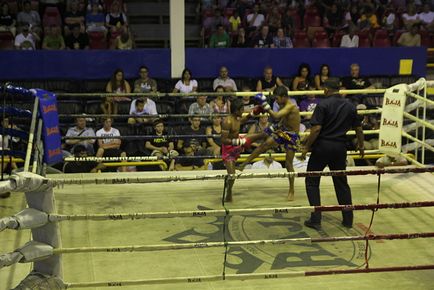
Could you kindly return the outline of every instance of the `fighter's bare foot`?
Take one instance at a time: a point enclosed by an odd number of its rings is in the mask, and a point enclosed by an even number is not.
[[[288,197],[288,201],[294,201],[294,192],[290,191],[288,194],[287,199]]]

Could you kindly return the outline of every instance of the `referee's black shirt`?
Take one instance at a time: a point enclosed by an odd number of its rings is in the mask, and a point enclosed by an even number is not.
[[[322,127],[318,136],[316,142],[323,140],[341,142],[346,142],[346,133],[351,129],[361,125],[360,120],[357,115],[357,111],[355,106],[347,100],[339,95],[333,95],[322,100],[316,107],[310,121],[312,126],[321,125]]]

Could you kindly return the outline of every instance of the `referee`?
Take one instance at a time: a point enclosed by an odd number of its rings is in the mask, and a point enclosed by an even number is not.
[[[311,125],[310,135],[306,139],[301,158],[304,159],[308,151],[312,151],[308,162],[307,171],[323,171],[326,166],[331,170],[345,170],[347,153],[346,144],[346,134],[351,128],[355,128],[358,144],[358,149],[362,158],[364,154],[363,142],[364,138],[360,120],[357,115],[356,107],[350,102],[339,94],[339,90],[340,84],[338,80],[330,79],[325,81],[324,88],[325,98],[316,107],[310,121]],[[347,182],[347,176],[332,176],[337,199],[340,205],[348,205],[352,204],[351,190]],[[317,206],[321,205],[319,184],[320,186],[320,177],[306,177],[305,182],[307,195],[311,206]],[[313,212],[308,220],[305,221],[305,226],[313,228],[317,230],[321,230],[321,212]],[[342,211],[343,220],[342,225],[351,229],[353,222],[353,211]]]

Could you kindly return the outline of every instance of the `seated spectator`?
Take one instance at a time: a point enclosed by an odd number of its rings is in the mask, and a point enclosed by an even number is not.
[[[134,83],[134,93],[153,93],[157,92],[157,82],[153,79],[149,77],[149,68],[146,66],[141,66],[139,69],[139,79],[137,79]]]
[[[247,31],[249,32],[258,30],[264,23],[265,19],[264,15],[261,13],[260,12],[259,5],[257,4],[255,4],[253,8],[253,12],[247,15],[246,19],[247,21]]]
[[[186,153],[185,148],[189,147],[191,143],[191,142],[195,143],[198,150],[206,150],[207,146],[206,138],[202,137],[196,137],[198,138],[191,137],[190,137],[178,140],[177,147],[177,151]],[[183,135],[205,135],[205,129],[201,127],[201,118],[199,117],[193,116],[189,118],[189,120],[191,125],[187,127],[182,129]]]
[[[230,38],[223,25],[219,24],[216,31],[211,35],[209,45],[210,48],[226,48],[230,47]]]
[[[351,25],[350,24],[348,33],[344,35],[343,36],[341,40],[340,47],[353,48],[357,48],[359,45],[359,36],[355,34],[355,27]]]
[[[98,145],[99,147],[96,154],[96,157],[125,157],[127,156],[125,152],[121,151],[121,139],[111,138],[105,139],[98,139]],[[116,137],[121,136],[118,129],[112,127],[112,118],[106,118],[103,123],[103,127],[95,133],[97,137]],[[125,173],[127,169],[125,165],[119,169],[119,170]]]
[[[351,90],[354,89],[370,89],[375,87],[371,84],[371,83],[368,78],[360,76],[360,66],[355,63],[350,66],[351,70],[350,71],[350,76],[341,78],[341,82],[344,90],[345,89]],[[350,95],[349,98],[355,105],[362,103],[362,96],[360,95]]]
[[[42,49],[53,50],[61,50],[65,49],[65,42],[63,36],[62,36],[60,31],[60,27],[56,26],[51,26],[45,29],[48,31],[43,40],[42,47]]]
[[[225,31],[230,29],[230,24],[228,20],[222,15],[222,11],[219,9],[215,9],[214,14],[213,16],[209,17],[207,17],[204,19],[202,27],[203,27],[203,33],[206,31],[212,32],[216,31],[219,25],[223,25]]]
[[[66,137],[94,137],[96,132],[91,128],[86,126],[86,117],[76,117],[76,126],[69,128],[66,134]],[[67,151],[74,152],[75,147],[79,145],[84,147],[87,151],[89,155],[94,155],[95,153],[94,149],[95,139],[66,139],[65,143],[72,148]]]
[[[299,108],[300,112],[313,112],[318,104],[319,104],[321,100],[314,95],[307,95],[307,97],[303,99],[300,103]],[[310,128],[310,122],[311,116],[303,116],[302,119],[302,123],[308,128]]]
[[[253,99],[250,95],[245,95],[242,97],[243,107],[243,112],[246,113],[250,113],[253,109],[255,107],[255,103]],[[242,88],[242,91],[245,92],[250,92],[251,90],[248,86],[244,85]]]
[[[298,70],[298,74],[294,79],[292,85],[292,90],[295,91],[301,91],[308,90],[313,86],[312,81],[310,77],[310,73],[311,71],[310,66],[306,63],[302,63],[301,65],[300,63]]]
[[[107,33],[107,29],[105,26],[105,17],[103,13],[102,12],[102,6],[100,10],[100,5],[97,1],[93,1],[90,5],[91,5],[91,11],[88,12],[86,16],[86,31],[89,32],[103,32],[105,36]]]
[[[85,33],[81,33],[80,30],[80,25],[76,25],[72,27],[71,35],[70,33],[68,36],[66,36],[65,42],[67,49],[79,50],[85,49],[89,49],[89,39],[87,34]]]
[[[33,32],[39,35],[41,31],[41,20],[38,12],[34,10],[32,10],[31,1],[27,0],[23,2],[23,10],[17,14],[17,19],[18,25],[23,26],[27,25],[32,31]]]
[[[264,69],[263,73],[263,77],[257,81],[256,90],[257,91],[263,91],[272,92],[278,86],[282,86],[283,84],[279,77],[277,77],[273,75],[273,71],[271,66],[266,66]]]
[[[374,9],[370,6],[366,6],[364,12],[360,17],[358,21],[358,25],[360,30],[368,30],[372,28],[375,29],[380,28],[377,17],[374,12]]]
[[[433,31],[434,29],[434,14],[433,10],[432,12],[429,3],[425,3],[423,7],[423,11],[417,15],[420,21],[420,23],[425,29],[429,31]]]
[[[194,157],[192,159],[185,158],[181,158],[176,161],[175,168],[177,171],[198,170],[205,170],[204,159],[194,158],[195,157],[206,156],[206,150],[204,151],[201,147],[197,139],[192,139],[185,141],[183,150],[184,152],[184,157]]]
[[[218,116],[213,116],[212,119],[212,124],[206,128],[206,135],[220,135],[221,133],[221,129],[222,117]],[[212,152],[214,156],[220,156],[221,154],[221,138],[219,137],[212,137],[214,138],[209,137],[208,139],[207,137],[208,147],[208,151]]]
[[[16,49],[27,50],[35,50],[36,48],[36,43],[40,41],[40,40],[39,36],[35,33],[30,31],[30,29],[28,25],[27,24],[22,27],[22,31],[21,33],[16,35],[14,44],[15,44]]]
[[[108,29],[112,36],[112,38],[114,34],[115,36],[119,34],[122,28],[126,27],[127,25],[127,19],[125,14],[121,11],[121,7],[119,2],[117,1],[113,1],[110,7],[110,11],[111,12],[106,15],[106,25]]]
[[[69,35],[75,26],[79,26],[80,28],[80,32],[84,32],[85,30],[85,14],[84,12],[79,10],[79,5],[78,0],[73,0],[69,2],[69,8],[68,8],[66,13],[65,14],[64,20],[65,28],[64,26],[65,36]]]
[[[132,115],[138,116],[149,115],[158,115],[155,102],[144,95],[143,97],[133,100],[131,103],[129,114]],[[152,118],[143,118],[137,117],[135,118],[129,118],[128,120],[128,124],[135,125],[133,124],[142,123],[149,123],[153,122]]]
[[[279,11],[279,9],[277,6],[273,6],[275,7],[272,7],[270,12],[266,14],[265,22],[268,26],[269,27],[269,31],[273,34],[276,33],[277,29],[281,28],[282,26],[282,16]]]
[[[131,88],[128,82],[124,78],[124,72],[120,69],[116,69],[112,76],[110,81],[106,84],[106,93],[118,93],[120,94],[131,93]],[[117,102],[122,101],[131,101],[130,98],[123,96],[116,97],[108,97],[104,98],[101,107],[102,112],[107,115],[114,114],[118,114],[118,106]]]
[[[236,40],[232,42],[232,47],[237,48],[244,48],[249,47],[249,42],[247,41],[245,29],[243,27],[239,27],[238,32],[236,38]]]
[[[113,47],[112,46],[113,49],[124,50],[129,50],[134,48],[134,43],[132,39],[132,36],[128,28],[129,27],[123,27],[121,30],[121,34],[116,37],[115,40],[112,45]]]
[[[393,6],[389,5],[388,7],[387,5],[385,12],[383,16],[382,22],[382,26],[387,30],[391,32],[393,32],[397,27],[396,23],[397,21],[396,14],[395,14]]]
[[[192,79],[192,75],[191,71],[187,68],[185,68],[182,73],[181,79],[177,82],[174,89],[173,88],[173,93],[185,93],[196,92],[198,87],[198,84],[196,80]]]
[[[230,32],[237,32],[242,23],[240,18],[239,13],[236,9],[233,14],[234,15],[231,15],[228,21],[229,21],[230,25]]]
[[[326,12],[326,14],[324,18],[324,24],[325,28],[329,35],[332,35],[338,31],[342,30],[346,25],[344,16],[342,11],[338,6],[336,3],[333,3],[330,10]]]
[[[213,91],[214,89],[215,91],[218,86],[222,86],[225,92],[233,92],[237,91],[237,87],[235,81],[231,78],[228,75],[228,69],[224,66],[222,66],[219,71],[219,77],[215,78],[213,82]]]
[[[153,131],[152,135],[159,136],[149,140],[145,144],[145,148],[151,151],[151,156],[156,156],[160,158],[163,157],[169,157],[169,166],[168,170],[172,172],[175,168],[175,159],[172,158],[179,156],[178,152],[174,148],[174,142],[166,137],[168,135],[165,129],[164,123],[162,119],[158,119],[153,122],[153,127],[154,131]]]
[[[285,34],[283,28],[278,28],[277,30],[277,34],[273,39],[273,43],[275,48],[293,48],[293,44],[290,38],[291,37],[285,36]]]
[[[189,115],[206,114],[210,114],[213,112],[210,105],[207,102],[207,96],[198,96],[196,102],[190,105],[188,112]]]
[[[419,24],[420,22],[420,20],[418,14],[416,13],[416,9],[414,5],[415,4],[408,4],[407,8],[407,12],[402,14],[402,20],[406,29],[409,30],[411,30],[412,25],[415,24]]]
[[[398,46],[411,47],[416,47],[421,46],[421,37],[419,33],[418,32],[419,28],[419,24],[413,24],[410,30],[406,32],[402,33],[397,42]]]
[[[269,117],[268,113],[266,114],[262,114],[258,117],[260,118],[256,118],[255,123],[249,128],[248,133],[249,134],[260,133],[265,132],[263,131],[271,125],[271,123],[269,121]],[[259,140],[257,141],[252,143],[251,145],[252,149],[254,149],[260,146],[265,140]]]
[[[215,113],[230,113],[230,102],[227,97],[220,95],[221,96],[216,96],[215,99],[210,102],[210,104],[211,110]],[[222,93],[225,91],[223,87],[224,86],[217,86],[217,87],[214,92],[218,92]]]
[[[66,173],[97,173],[97,172],[106,168],[104,164],[102,162],[90,161],[72,161],[70,162],[66,162],[63,168],[63,172]],[[74,155],[74,157],[81,158],[88,157],[89,153],[85,146],[81,145],[76,145],[78,146],[75,146],[72,152]]]
[[[268,150],[266,153],[267,155],[264,159],[260,161],[254,162],[251,169],[257,170],[262,169],[282,169],[282,165],[274,160],[272,154],[275,152],[272,150]]]
[[[324,89],[323,87],[324,83],[330,76],[330,69],[328,65],[326,64],[322,64],[320,68],[320,73],[316,75],[315,74],[314,80],[315,84],[315,88],[318,90],[322,90]]]
[[[379,168],[382,168],[390,166],[404,166],[408,165],[408,162],[405,157],[398,155],[399,156],[394,156],[386,154],[384,156],[380,158],[376,161],[375,166]]]
[[[263,25],[260,32],[254,39],[253,42],[253,47],[256,48],[274,48],[273,38],[269,32],[269,28],[267,25]]]
[[[0,31],[7,31],[11,32],[14,37],[16,34],[16,23],[15,18],[10,12],[10,8],[8,3],[4,1],[1,5],[0,18]]]

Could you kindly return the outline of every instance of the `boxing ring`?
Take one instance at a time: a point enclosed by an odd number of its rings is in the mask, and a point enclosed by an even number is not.
[[[49,225],[59,227],[59,244],[49,244],[33,241],[26,244],[7,244],[0,258],[0,281],[7,281],[6,287],[14,287],[29,270],[23,263],[39,262],[56,256],[65,271],[54,270],[39,277],[49,281],[51,274],[59,278],[49,282],[59,288],[97,288],[147,285],[146,289],[175,289],[170,284],[176,283],[176,289],[266,289],[286,289],[291,282],[301,286],[296,289],[317,287],[326,283],[331,286],[343,283],[357,289],[357,285],[395,288],[407,285],[427,287],[433,283],[434,254],[430,246],[433,233],[434,202],[432,187],[434,166],[424,166],[424,153],[412,156],[405,155],[415,166],[383,169],[367,168],[345,171],[288,173],[283,171],[244,173],[229,176],[223,171],[117,173],[50,175],[46,177],[26,172],[18,173],[2,183],[0,189],[22,192],[35,196],[56,193],[56,206],[47,211],[30,207],[17,214],[15,209],[24,207],[17,202],[0,217],[0,242],[4,235],[10,236],[27,231],[14,232],[6,229],[35,229]],[[323,206],[315,207],[306,206],[303,177],[347,175],[353,192],[353,206],[337,206],[330,178],[322,178]],[[319,232],[302,226],[303,221],[311,211],[324,211],[324,228]],[[225,204],[222,199],[223,183],[229,178],[235,178],[235,204]],[[355,226],[351,229],[344,229],[338,224],[340,210],[355,210]],[[296,177],[296,201],[287,206],[284,198],[289,174]],[[371,281],[360,273],[382,272],[380,281]],[[7,278],[8,269],[21,267],[21,277]],[[432,150],[431,145],[423,143],[424,133],[420,141],[417,136],[410,136],[425,150]],[[420,120],[421,125],[432,130],[432,123]],[[256,279],[254,284],[240,281]],[[137,157],[140,163],[147,158]],[[306,276],[317,276],[323,278],[306,278]],[[209,282],[228,280],[223,283]]]

